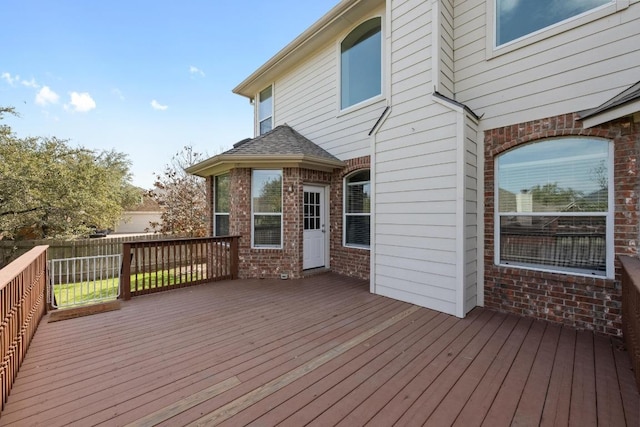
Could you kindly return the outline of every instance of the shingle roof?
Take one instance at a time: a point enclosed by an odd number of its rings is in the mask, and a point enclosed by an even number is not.
[[[220,173],[235,168],[278,167],[300,167],[315,170],[331,171],[344,166],[343,162],[296,131],[286,124],[277,127],[269,132],[252,139],[245,139],[235,144],[232,149],[185,169],[189,173],[204,177]]]
[[[235,144],[233,148],[223,153],[225,155],[243,155],[254,156],[258,155],[273,156],[302,155],[328,159],[329,160],[339,161],[337,158],[308,139],[287,125],[280,125],[269,132],[252,139],[246,139]]]
[[[614,97],[597,107],[579,112],[580,119],[585,119],[606,111],[610,110],[630,102],[640,99],[640,81],[639,81]]]

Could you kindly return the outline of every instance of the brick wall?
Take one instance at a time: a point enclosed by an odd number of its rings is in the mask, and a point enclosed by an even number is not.
[[[563,115],[486,131],[485,138],[485,306],[504,311],[537,318],[612,335],[622,335],[620,265],[617,258],[615,264],[615,279],[611,280],[565,274],[541,272],[510,267],[499,267],[494,264],[494,160],[497,155],[516,146],[544,138],[568,136],[584,136],[605,138],[614,141],[614,184],[615,214],[614,241],[616,255],[637,255],[638,235],[638,159],[640,151],[640,126],[628,118],[584,130],[574,114]]]
[[[278,278],[283,272],[293,279],[303,276],[303,189],[305,184],[328,186],[330,192],[329,216],[328,220],[330,257],[329,264],[332,271],[342,274],[365,279],[369,279],[369,250],[343,247],[342,243],[343,199],[343,184],[345,176],[357,170],[369,168],[369,156],[350,160],[344,169],[332,173],[296,168],[283,168],[283,249],[263,249],[251,248],[251,168],[238,168],[230,170],[230,235],[241,235],[239,247],[239,278]],[[209,176],[207,183],[209,211],[210,219],[213,211],[213,180]],[[212,222],[209,218],[210,233],[213,233]]]
[[[370,252],[368,249],[352,248],[343,246],[343,199],[344,177],[357,170],[370,168],[370,156],[366,156],[353,159],[347,161],[347,166],[341,170],[334,172],[331,187],[331,203],[330,212],[331,218],[330,259],[331,270],[338,273],[367,280],[369,279],[370,269]]]

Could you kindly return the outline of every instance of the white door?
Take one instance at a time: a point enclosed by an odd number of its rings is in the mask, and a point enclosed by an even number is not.
[[[325,267],[325,244],[326,240],[325,233],[325,191],[324,187],[304,186],[304,192],[303,207],[304,211],[303,222],[304,231],[303,242],[303,269],[308,269],[321,267]]]

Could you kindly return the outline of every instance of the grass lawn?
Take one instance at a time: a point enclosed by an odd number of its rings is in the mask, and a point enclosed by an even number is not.
[[[118,295],[119,281],[118,277],[101,280],[78,282],[60,285],[54,285],[55,306],[62,307],[84,305],[98,300],[102,301],[107,300],[116,299]],[[144,289],[151,289],[159,287],[169,287],[173,285],[202,279],[205,272],[199,269],[194,270],[192,275],[190,270],[172,269],[162,271],[134,274],[131,275],[130,283],[132,291]]]

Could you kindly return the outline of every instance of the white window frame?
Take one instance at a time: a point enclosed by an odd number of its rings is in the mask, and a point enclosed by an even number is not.
[[[217,186],[218,178],[224,176],[228,177],[229,180],[230,178],[228,173],[224,174],[213,176],[213,192],[212,190],[213,196],[213,232],[214,236],[218,236],[217,231],[217,218],[221,216],[225,216],[229,219],[229,212],[217,212],[217,206],[216,202],[217,198]],[[230,198],[230,193],[229,196]]]
[[[274,101],[275,93],[275,86],[272,82],[271,84],[263,88],[256,96],[256,115],[255,113],[256,121],[256,130],[255,135],[257,136],[262,135],[261,130],[261,125],[265,120],[271,119],[271,131],[274,127],[274,121],[275,105]],[[270,99],[271,103],[271,115],[266,117],[261,120],[260,116],[261,110],[260,112],[261,99],[260,94],[271,87],[271,95]]]
[[[500,212],[499,188],[499,161],[500,155],[494,156],[494,264],[498,266],[527,270],[587,277],[613,279],[615,272],[614,264],[615,254],[614,230],[615,222],[615,212],[614,195],[615,191],[614,170],[614,141],[608,141],[608,199],[607,212],[569,212],[565,213],[553,212],[529,212],[525,213],[509,212]],[[606,230],[605,234],[606,244],[606,270],[604,274],[597,272],[579,271],[575,269],[522,263],[501,263],[501,233],[500,222],[501,216],[565,216],[569,217],[588,216],[605,216]],[[553,138],[561,142],[565,137]]]
[[[368,181],[360,181],[356,183],[348,184],[348,179],[354,175],[368,169],[371,174],[370,168],[363,168],[354,171],[345,176],[343,180],[343,234],[342,238],[343,246],[345,247],[361,249],[370,250],[370,245],[361,245],[357,244],[347,243],[347,216],[368,216],[371,220],[371,211],[367,213],[347,213],[347,200],[348,194],[347,189],[348,185],[356,185],[368,182],[371,186],[371,179]],[[368,232],[371,234],[371,224]]]
[[[284,232],[283,213],[284,194],[283,190],[284,182],[284,175],[282,169],[252,169],[251,174],[251,187],[250,191],[251,205],[251,247],[254,249],[283,249],[283,236]],[[264,216],[280,216],[280,245],[255,245],[255,217],[256,213],[254,210],[253,196],[254,182],[254,172],[257,171],[279,172],[281,176],[281,204],[279,213],[266,213],[258,212],[257,215]]]
[[[497,0],[486,0],[487,4],[486,25],[487,30],[486,45],[486,57],[489,59],[521,48],[532,44],[593,21],[597,20],[625,9],[629,7],[630,0],[612,0],[610,4],[606,4],[595,8],[575,16],[538,30],[501,45],[497,46],[496,32],[497,18],[496,20],[497,4]]]
[[[337,104],[338,116],[360,109],[380,101],[385,98],[385,66],[386,62],[384,54],[385,36],[385,20],[382,15],[378,14],[367,17],[360,21],[349,30],[338,42],[336,47],[337,65]],[[363,23],[376,18],[380,18],[380,33],[381,31],[380,56],[381,64],[380,93],[362,101],[343,108],[342,103],[342,44],[347,37]]]

